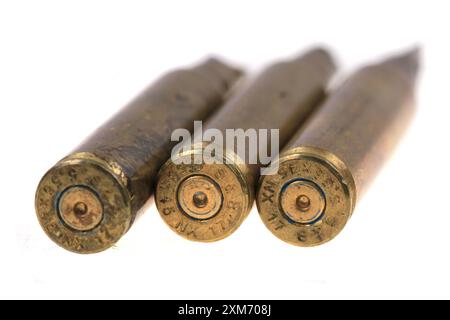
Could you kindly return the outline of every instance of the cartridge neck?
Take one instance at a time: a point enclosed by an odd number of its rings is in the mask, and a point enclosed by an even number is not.
[[[193,68],[197,72],[203,74],[206,76],[210,76],[212,74],[216,75],[219,78],[226,89],[230,89],[237,79],[242,76],[243,72],[238,69],[230,67],[226,65],[217,59],[213,58],[210,58]]]
[[[300,63],[308,68],[312,70],[315,77],[321,83],[328,83],[329,80],[337,70],[336,64],[328,51],[324,49],[320,48],[316,48],[297,58],[292,62],[296,63]]]

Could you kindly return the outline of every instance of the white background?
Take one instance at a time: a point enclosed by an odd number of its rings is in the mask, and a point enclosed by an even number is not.
[[[247,298],[450,298],[450,253],[449,164],[450,110],[449,106],[450,30],[448,1],[229,1],[16,1],[0,2],[0,137],[1,141],[0,226],[0,298],[178,298],[182,299]],[[406,136],[365,197],[358,205],[353,217],[343,232],[333,241],[320,247],[307,249],[286,245],[266,231],[255,209],[235,234],[220,242],[209,244],[188,242],[171,232],[160,218],[153,204],[114,248],[98,255],[81,256],[64,251],[51,242],[40,228],[34,210],[34,192],[40,178],[55,162],[68,153],[91,132],[149,83],[169,69],[194,63],[213,53],[254,72],[275,59],[288,58],[317,43],[325,44],[333,50],[341,66],[339,79],[361,65],[418,44],[423,47],[423,67],[418,88],[418,113]]]

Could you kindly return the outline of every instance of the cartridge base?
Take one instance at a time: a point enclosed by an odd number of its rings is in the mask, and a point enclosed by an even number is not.
[[[261,177],[257,194],[257,204],[259,213],[267,228],[276,236],[282,240],[294,245],[306,247],[320,245],[334,238],[344,227],[353,212],[356,198],[356,188],[351,174],[343,162],[331,153],[317,148],[307,147],[299,147],[282,154],[279,160],[279,169],[278,174]]]
[[[195,241],[208,242],[220,240],[228,236],[236,230],[249,213],[254,199],[254,193],[247,179],[246,165],[226,162],[227,155],[219,155],[224,160],[219,163],[212,163],[211,159],[195,164],[195,156],[203,155],[203,146],[198,146],[179,154],[175,163],[170,158],[160,170],[156,189],[155,202],[162,218],[172,230],[184,238]]]
[[[128,230],[132,222],[132,218],[129,194],[126,189],[125,184],[120,177],[120,170],[88,153],[77,153],[61,161],[46,173],[39,184],[36,194],[36,211],[40,224],[49,237],[60,246],[70,251],[78,253],[94,253],[102,251],[110,247],[120,239]]]

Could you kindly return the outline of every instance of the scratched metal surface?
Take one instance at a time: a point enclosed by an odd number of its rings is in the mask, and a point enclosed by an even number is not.
[[[36,210],[41,225],[50,238],[66,249],[80,253],[90,253],[102,251],[114,244],[131,226],[138,210],[150,197],[155,175],[160,166],[170,155],[171,149],[175,142],[170,141],[171,132],[178,128],[193,129],[193,120],[203,120],[222,104],[230,88],[240,76],[241,72],[226,65],[215,59],[210,59],[194,68],[178,70],[169,73],[148,88],[96,131],[69,155],[48,171],[39,184],[36,196]],[[81,186],[89,191],[90,203],[101,202],[103,206],[102,213],[102,221],[89,230],[76,230],[61,219],[58,206],[62,195],[73,186]],[[64,207],[71,206],[76,209],[80,207],[79,200],[70,197],[71,203],[64,203]],[[89,225],[89,215],[80,216],[79,223]],[[64,212],[75,219],[69,209]]]
[[[256,182],[259,176],[261,163],[258,154],[260,152],[268,156],[272,154],[270,138],[267,144],[258,144],[258,147],[250,147],[249,140],[245,141],[246,160],[236,162],[237,144],[234,150],[223,149],[222,153],[228,160],[220,164],[174,165],[170,159],[163,167],[159,175],[155,201],[162,218],[174,232],[190,240],[206,242],[220,240],[230,235],[238,228],[248,215],[254,203]],[[329,53],[322,49],[314,49],[292,60],[273,64],[246,85],[247,86],[227,102],[207,123],[205,128],[219,130],[225,138],[227,129],[279,129],[279,145],[285,144],[295,131],[319,104],[325,96],[325,89],[336,68],[332,58]],[[204,203],[221,203],[214,207],[216,211],[205,213],[202,208],[196,206],[196,201],[192,197],[192,192],[184,188],[185,183],[189,179],[191,185],[196,185],[198,194],[205,198]],[[207,143],[201,146],[194,146],[194,151],[185,152],[181,157],[190,158],[193,153],[200,153],[208,147]],[[219,191],[211,193],[211,184]],[[250,164],[249,159],[258,160]],[[202,214],[195,214],[196,210]]]

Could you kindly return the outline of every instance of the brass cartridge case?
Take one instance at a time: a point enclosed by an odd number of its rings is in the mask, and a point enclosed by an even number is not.
[[[260,161],[251,162],[239,157],[237,150],[222,146],[221,162],[212,163],[205,161],[199,164],[194,162],[195,155],[202,154],[212,143],[191,144],[191,147],[177,155],[178,160],[186,158],[183,165],[169,158],[160,171],[155,194],[155,201],[161,216],[171,229],[180,235],[190,240],[208,242],[220,240],[234,232],[247,216],[253,204],[256,185],[261,165]],[[315,49],[293,60],[272,65],[252,81],[239,93],[231,99],[207,123],[204,129],[216,129],[226,138],[226,129],[279,129],[279,145],[287,142],[299,125],[323,99],[328,81],[335,70],[335,66],[329,54],[321,49]],[[257,154],[262,151],[267,155],[278,154],[278,150],[269,150],[269,144],[250,149],[247,143],[245,147],[247,158],[258,159]]]
[[[169,156],[174,143],[169,140],[173,129],[182,128],[193,130],[193,121],[206,118],[222,104],[228,91],[240,76],[241,72],[224,64],[216,59],[210,59],[192,68],[175,70],[165,75],[146,89],[118,113],[96,131],[72,153],[60,161],[44,175],[37,189],[35,201],[37,216],[42,227],[49,237],[59,245],[68,250],[79,253],[93,253],[105,250],[113,245],[126,233],[133,223],[137,212],[150,197],[155,177],[159,168]]]
[[[327,99],[323,105],[296,134],[279,157],[279,171],[277,175],[261,177],[257,194],[257,204],[260,215],[267,228],[277,237],[289,243],[300,246],[314,246],[322,244],[334,238],[344,227],[352,214],[355,204],[363,194],[395,146],[414,113],[414,92],[415,80],[418,67],[418,50],[389,59],[383,62],[362,68],[351,76]]]

